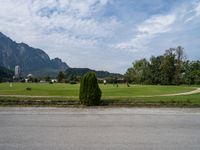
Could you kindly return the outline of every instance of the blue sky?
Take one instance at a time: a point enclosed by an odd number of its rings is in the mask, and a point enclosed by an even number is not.
[[[144,57],[148,58],[153,55],[163,54],[165,50],[171,47],[176,47],[180,45],[184,47],[188,59],[196,60],[200,60],[200,0],[0,0],[0,31],[18,42],[24,42],[34,47],[43,49],[51,58],[58,57],[67,63],[70,67],[88,67],[93,69],[124,73],[128,67],[130,67],[133,61]]]

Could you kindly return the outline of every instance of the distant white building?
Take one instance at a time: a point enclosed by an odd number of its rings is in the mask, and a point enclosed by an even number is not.
[[[40,83],[46,83],[46,81],[44,80],[40,80]]]
[[[21,74],[20,66],[15,66],[15,78],[20,78]]]
[[[26,77],[25,82],[28,83],[29,81],[28,77],[27,79]]]
[[[51,82],[56,83],[59,81],[56,79],[51,79]]]

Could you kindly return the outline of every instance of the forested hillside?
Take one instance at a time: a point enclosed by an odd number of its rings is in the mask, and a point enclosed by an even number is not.
[[[12,79],[12,78],[14,74],[14,72],[6,68],[0,66],[0,82],[7,81],[11,79]]]

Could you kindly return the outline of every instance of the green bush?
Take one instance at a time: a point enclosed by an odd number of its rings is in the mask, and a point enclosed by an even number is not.
[[[90,73],[85,74],[83,78],[81,79],[80,90],[79,98],[82,104],[89,106],[92,106],[99,105],[101,97],[101,91],[98,84],[96,76],[96,74],[92,72],[88,72]]]

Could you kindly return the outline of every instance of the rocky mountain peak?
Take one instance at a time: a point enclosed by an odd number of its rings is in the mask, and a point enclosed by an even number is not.
[[[10,69],[13,70],[16,65],[20,66],[22,71],[25,75],[30,73],[36,76],[42,76],[47,75],[56,76],[59,71],[63,71],[69,68],[69,66],[64,62],[61,59],[57,58],[51,60],[48,55],[43,50],[36,48],[30,47],[28,44],[24,43],[17,43],[13,41],[8,37],[1,32],[0,33],[0,66],[2,66]]]

